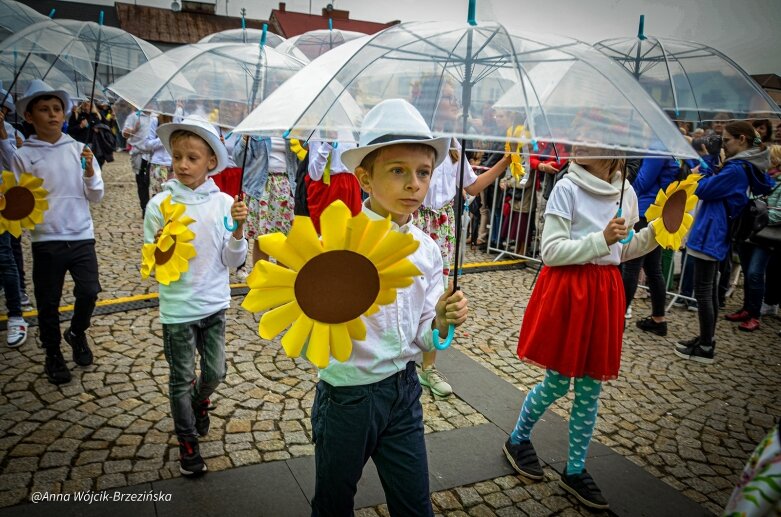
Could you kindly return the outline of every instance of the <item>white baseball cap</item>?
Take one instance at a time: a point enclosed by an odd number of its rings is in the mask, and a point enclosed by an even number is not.
[[[411,143],[428,145],[435,150],[436,155],[434,167],[439,166],[447,155],[452,137],[433,137],[431,131],[419,111],[408,102],[402,99],[387,99],[374,106],[366,115],[361,126],[358,147],[344,151],[341,156],[341,160],[350,170],[355,171],[365,157],[373,151],[386,146],[400,144]]]
[[[217,174],[227,167],[229,163],[226,147],[222,142],[215,126],[206,120],[198,118],[188,118],[179,123],[169,123],[161,125],[157,129],[157,134],[168,153],[172,155],[172,149],[170,143],[170,137],[172,133],[178,130],[183,130],[191,132],[202,138],[212,149],[217,159],[217,166],[208,173],[209,176]]]
[[[26,90],[23,97],[17,100],[16,105],[16,110],[18,114],[24,116],[28,105],[34,98],[42,96],[53,96],[59,98],[62,102],[66,114],[71,110],[71,99],[68,93],[63,90],[55,90],[42,80],[36,79],[31,81]]]

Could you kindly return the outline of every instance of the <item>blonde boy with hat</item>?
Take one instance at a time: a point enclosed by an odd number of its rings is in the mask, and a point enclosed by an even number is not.
[[[225,168],[228,162],[227,151],[213,125],[201,119],[188,119],[178,123],[162,124],[156,133],[171,156],[175,178],[165,183],[162,191],[150,200],[144,217],[144,242],[149,243],[157,241],[165,223],[160,207],[162,201],[170,197],[171,202],[186,206],[183,214],[195,220],[188,227],[195,235],[193,242],[197,253],[178,281],[159,285],[160,317],[163,328],[163,347],[170,369],[169,399],[180,452],[180,472],[187,476],[203,473],[207,468],[199,452],[198,437],[206,435],[209,427],[210,396],[226,376],[225,341],[225,314],[230,305],[229,268],[239,267],[245,260],[248,246],[242,230],[248,211],[244,203],[221,192],[210,177]],[[229,214],[239,225],[233,233],[224,227],[223,217]],[[200,355],[200,376],[196,378],[195,367],[196,349]]]
[[[342,153],[342,162],[355,173],[361,186],[369,195],[362,209],[371,219],[390,218],[397,231],[412,234],[421,245],[409,258],[422,271],[408,288],[398,289],[396,300],[364,319],[367,329],[366,340],[354,341],[352,356],[344,363],[334,361],[320,372],[312,412],[312,432],[315,445],[316,483],[311,515],[352,516],[354,495],[365,464],[370,456],[374,461],[384,488],[390,515],[432,516],[419,380],[414,363],[422,352],[433,350],[432,331],[447,332],[449,324],[460,325],[467,318],[467,300],[461,292],[445,293],[442,281],[442,261],[436,242],[411,224],[412,214],[421,204],[427,192],[434,169],[447,155],[450,138],[434,138],[419,112],[403,99],[390,99],[380,103],[367,113],[362,124],[358,147]]]
[[[46,352],[44,371],[51,383],[60,384],[70,382],[71,374],[60,350],[61,338],[58,311],[66,272],[70,272],[75,284],[74,290],[75,302],[70,326],[62,335],[72,348],[73,361],[80,366],[87,366],[93,363],[93,355],[87,343],[86,332],[90,325],[100,286],[93,225],[89,204],[102,201],[104,189],[100,168],[90,149],[61,131],[72,101],[66,91],[53,89],[42,80],[33,80],[23,96],[16,104],[17,113],[33,126],[35,132],[13,156],[10,167],[18,178],[25,172],[42,179],[49,207],[44,216],[44,220],[31,231],[34,291],[38,308],[39,334],[41,343]]]

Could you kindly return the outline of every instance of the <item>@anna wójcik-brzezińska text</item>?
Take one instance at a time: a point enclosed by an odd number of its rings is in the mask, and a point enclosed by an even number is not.
[[[31,494],[30,499],[31,503],[52,502],[75,502],[89,504],[104,502],[170,502],[172,499],[172,494],[159,491],[150,490],[145,492],[132,493],[114,492],[106,492],[104,491],[96,492],[88,490],[71,493],[61,493],[35,492]]]

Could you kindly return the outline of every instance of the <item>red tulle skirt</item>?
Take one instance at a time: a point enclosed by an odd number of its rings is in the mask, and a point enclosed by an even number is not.
[[[348,206],[353,216],[357,215],[361,210],[362,203],[360,186],[355,176],[350,173],[341,173],[330,176],[330,185],[326,185],[323,181],[313,181],[308,175],[305,179],[307,187],[307,204],[309,213],[316,230],[320,232],[319,220],[322,213],[333,201],[340,200]]]
[[[586,376],[602,381],[617,378],[619,369],[624,325],[625,299],[622,278],[618,267],[588,264],[556,267],[543,267],[533,291],[522,322],[517,352],[521,359],[555,371],[567,377],[579,377]]]
[[[239,195],[241,188],[241,167],[233,167],[231,168],[227,168],[212,177],[212,178],[220,190],[221,191],[233,197]]]

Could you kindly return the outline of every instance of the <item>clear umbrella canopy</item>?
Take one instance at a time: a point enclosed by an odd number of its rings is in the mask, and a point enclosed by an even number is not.
[[[365,36],[365,34],[358,32],[335,29],[323,29],[310,31],[297,36],[291,37],[278,47],[279,52],[291,53],[298,58],[298,56],[293,49],[304,55],[310,61],[335,48],[349,41]]]
[[[643,36],[642,31],[637,38],[622,38],[603,40],[593,46],[628,70],[662,108],[678,120],[702,121],[713,120],[717,114],[727,114],[729,118],[781,118],[781,110],[769,95],[736,63],[714,48],[694,42]]]
[[[62,60],[79,71],[90,70],[89,75],[95,63],[105,67],[105,76],[112,80],[120,77],[162,53],[155,46],[118,28],[108,27],[92,22],[83,22],[72,20],[47,20],[33,25],[11,36],[0,44],[0,52],[6,53],[15,51],[22,54],[31,53],[51,59]]]
[[[89,96],[92,84],[92,76],[87,76],[75,69],[62,62],[52,63],[36,55],[32,55],[28,58],[24,68],[20,68],[26,56],[10,53],[0,53],[0,82],[9,87],[13,82],[18,72],[18,77],[11,93],[15,98],[19,98],[26,90],[31,80],[42,79],[52,88],[66,91],[74,100],[82,100]],[[95,98],[105,98],[104,88],[99,81],[96,85]]]
[[[25,5],[13,0],[0,0],[0,42],[11,35],[24,29],[34,24],[48,19],[46,16]]]
[[[109,90],[138,108],[168,114],[200,115],[218,125],[231,128],[237,125],[251,109],[304,66],[302,62],[266,46],[261,47],[257,44],[225,43],[201,43],[175,48],[141,66],[115,83],[109,86]]]
[[[242,29],[231,29],[211,34],[201,39],[198,43],[252,43],[257,44],[261,39],[263,32],[261,29],[247,28]],[[287,40],[275,33],[267,32],[266,35],[265,45],[275,48]]]
[[[273,134],[286,129],[291,137],[306,139],[316,131],[350,131],[356,142],[362,116],[384,98],[406,98],[417,107],[436,134],[471,140],[506,141],[508,128],[486,127],[469,116],[483,106],[496,104],[500,98],[516,123],[525,125],[525,131],[511,138],[517,142],[543,141],[585,145],[606,150],[605,157],[620,151],[630,156],[665,155],[697,157],[672,122],[631,76],[615,63],[585,43],[565,38],[508,32],[501,24],[483,23],[477,26],[445,22],[409,22],[391,27],[375,35],[346,43],[314,61],[267,99],[236,128],[237,133]],[[389,127],[385,130],[393,132],[400,128]]]

